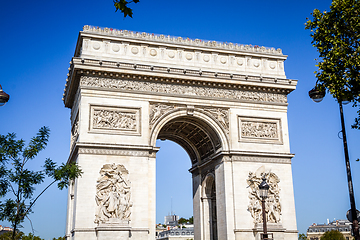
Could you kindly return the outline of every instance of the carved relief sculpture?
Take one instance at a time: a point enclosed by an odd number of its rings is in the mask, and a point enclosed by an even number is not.
[[[239,137],[239,141],[250,142],[281,144],[283,144],[282,137],[281,120],[272,118],[264,118],[246,117],[238,116]]]
[[[265,207],[267,222],[272,223],[279,223],[281,220],[281,207],[279,193],[280,190],[278,184],[280,180],[276,174],[270,171],[266,172],[264,166],[261,166],[255,173],[250,171],[247,179],[248,187],[250,188],[249,195],[250,202],[248,207],[248,211],[249,211],[254,220],[254,224],[263,222],[262,218],[262,214],[261,199],[259,195],[259,191],[258,187],[261,182],[263,177],[265,177],[268,184],[270,186],[268,194],[268,197],[265,202]]]
[[[72,149],[74,143],[77,141],[79,134],[79,127],[78,122],[79,124],[78,118],[79,117],[77,117],[73,125],[71,132],[71,141],[70,145]]]
[[[93,128],[104,129],[109,129],[130,130],[135,130],[137,122],[136,121],[136,113],[132,113],[113,110],[94,109],[93,116]]]
[[[160,103],[155,103],[157,104],[151,104],[150,107],[150,117],[149,115],[150,126],[151,126],[163,115],[167,112],[175,108],[175,106],[173,105],[168,105]]]
[[[91,115],[90,120],[90,131],[97,132],[107,132],[113,134],[122,134],[141,135],[141,122],[140,118],[141,118],[140,108],[132,108],[116,106],[101,106],[91,105],[90,108]]]
[[[277,123],[275,122],[264,122],[246,121],[242,121],[241,124],[241,136],[244,137],[265,138],[278,138]]]
[[[218,122],[228,131],[229,131],[229,116],[228,111],[227,109],[219,108],[204,108],[204,111],[208,112],[215,117]]]
[[[123,165],[109,164],[105,164],[100,171],[100,176],[97,181],[96,190],[96,194],[95,199],[97,204],[97,208],[95,216],[95,223],[122,222],[131,220],[130,219],[132,203],[130,200],[130,183],[128,180],[128,172]]]

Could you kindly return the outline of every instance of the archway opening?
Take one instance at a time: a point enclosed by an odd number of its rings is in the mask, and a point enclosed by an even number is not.
[[[188,210],[194,208],[194,229],[195,235],[199,234],[210,237],[213,240],[217,239],[216,194],[214,168],[213,164],[208,164],[222,148],[221,140],[218,133],[205,121],[193,116],[182,116],[170,120],[162,126],[158,133],[157,140],[157,146],[163,148],[162,143],[166,144],[169,140],[178,144],[177,147],[181,146],[186,152],[188,156],[183,156],[178,160],[176,155],[179,150],[175,150],[163,155],[161,148],[157,155],[157,222],[161,220],[159,215],[162,210],[158,209],[170,204],[158,204],[165,197],[171,205],[171,194],[175,195],[174,191],[170,190],[170,196],[163,193],[163,188],[159,182],[167,178],[167,184],[172,183],[174,188],[183,182],[185,186],[192,185],[192,191],[188,191],[191,187],[183,190],[186,194],[191,193],[189,200],[183,200],[183,204],[190,204],[191,208],[184,206]],[[183,166],[189,167],[185,170],[190,170],[192,177],[184,177],[179,181],[174,179],[178,171],[184,171]],[[205,183],[205,178],[210,170],[213,174],[211,180],[208,178],[209,183]],[[163,172],[167,173],[172,172],[168,177],[160,177]],[[159,164],[170,165],[163,168]],[[184,162],[190,158],[190,164]],[[172,206],[170,210],[170,212],[176,208]],[[201,189],[206,185],[205,192]],[[173,143],[172,148],[176,149],[175,145]],[[204,199],[209,203],[204,203]],[[206,167],[203,166],[205,162]]]
[[[157,153],[156,168],[156,223],[164,223],[164,217],[166,216],[175,214],[179,216],[187,219],[193,216],[192,185],[191,173],[187,170],[191,169],[191,164],[189,156],[185,150],[179,145],[173,141],[165,140],[166,141],[157,140],[157,145],[161,150]]]

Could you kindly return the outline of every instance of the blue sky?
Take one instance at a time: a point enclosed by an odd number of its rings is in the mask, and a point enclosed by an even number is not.
[[[288,78],[298,80],[297,89],[289,95],[289,108],[288,115],[291,152],[297,155],[293,158],[293,174],[298,230],[303,233],[311,223],[324,223],[328,219],[344,219],[346,211],[350,208],[342,143],[338,136],[340,125],[338,105],[329,95],[319,104],[314,104],[306,93],[313,87],[316,80],[314,76],[316,51],[311,45],[310,32],[303,29],[306,19],[315,8],[322,10],[330,9],[331,0],[315,1],[218,1],[205,0],[191,1],[186,0],[180,1],[142,0],[134,6],[133,19],[129,18],[124,19],[120,13],[115,13],[112,1],[79,0],[41,1],[2,1],[0,12],[1,35],[0,40],[0,62],[1,74],[0,83],[5,91],[11,96],[10,101],[0,109],[0,135],[15,131],[20,139],[30,140],[41,126],[49,126],[51,130],[50,142],[47,148],[30,166],[35,169],[42,165],[45,158],[49,157],[59,163],[66,161],[69,153],[70,129],[70,110],[65,108],[61,100],[69,62],[73,56],[78,35],[84,25],[89,25],[194,38],[281,48],[288,57],[285,63],[285,71]],[[157,160],[157,222],[163,222],[163,217],[171,211],[171,196],[173,201],[172,209],[177,214],[187,218],[192,216],[191,177],[187,170],[190,166],[190,162],[185,152],[176,144],[166,141],[157,143],[161,148]],[[64,235],[65,231],[66,199],[66,190],[60,191],[53,187],[36,204],[31,219],[37,235],[47,239]],[[349,105],[345,107],[345,115],[356,200],[360,198],[360,162],[354,162],[360,155],[360,149],[357,142],[360,136],[360,131],[350,128],[357,111]],[[23,231],[27,232],[31,231],[29,223],[25,222]],[[3,226],[9,223],[0,222]]]

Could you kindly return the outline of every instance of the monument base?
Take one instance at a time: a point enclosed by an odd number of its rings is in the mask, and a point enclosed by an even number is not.
[[[130,233],[131,228],[129,225],[129,221],[125,221],[116,219],[109,219],[109,222],[100,224],[95,228],[96,234],[98,240],[129,240],[131,232]]]
[[[283,240],[285,239],[285,235],[284,234],[286,229],[284,228],[283,227],[281,223],[267,223],[267,232],[273,234],[273,238],[277,240]],[[253,230],[255,234],[255,239],[259,240],[261,239],[261,235],[263,232],[263,223],[257,223],[254,228]]]

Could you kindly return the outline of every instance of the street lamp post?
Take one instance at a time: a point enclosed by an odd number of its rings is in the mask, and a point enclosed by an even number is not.
[[[9,95],[2,90],[2,87],[0,83],[0,107],[4,105],[5,105],[6,101],[7,103],[10,97]]]
[[[268,196],[269,185],[267,184],[266,179],[267,178],[263,177],[262,181],[259,186],[259,194],[261,198],[262,204],[262,208],[263,226],[263,238],[264,240],[268,240],[270,238],[268,238],[266,222],[266,216],[265,205],[265,201]]]
[[[351,209],[350,213],[352,217],[352,223],[353,223],[352,227],[355,240],[360,240],[359,235],[359,230],[355,201],[353,187],[351,172],[349,157],[347,142],[345,127],[343,109],[343,102],[340,100],[338,100],[340,112],[341,123],[342,131],[342,135],[344,150],[345,160],[347,175],[348,185],[350,200]],[[325,95],[325,91],[319,91],[316,87],[309,91],[309,96],[313,101],[317,103],[321,102]]]

